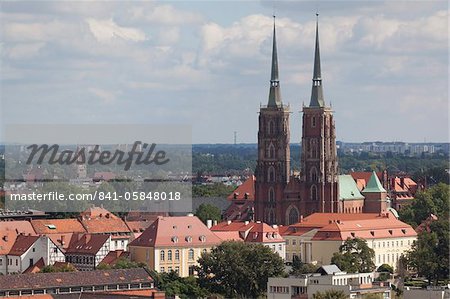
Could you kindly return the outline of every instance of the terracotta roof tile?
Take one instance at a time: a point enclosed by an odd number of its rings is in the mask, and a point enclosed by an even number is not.
[[[9,253],[15,241],[17,235],[15,231],[0,231],[0,255],[5,255]]]
[[[23,273],[37,273],[41,271],[45,266],[44,260],[45,259],[41,258],[33,265],[32,265],[26,269]]]
[[[71,272],[41,273],[10,275],[0,276],[0,291],[29,289],[40,288],[65,287],[76,286],[90,286],[121,283],[132,283],[149,282],[153,281],[148,272],[142,268],[138,268],[134,269],[123,269]]]
[[[128,258],[130,253],[122,250],[118,250],[114,251],[110,251],[103,259],[100,263],[101,264],[113,266],[114,265],[121,259],[125,259]]]
[[[150,226],[154,221],[125,221],[126,224],[130,230],[131,231],[134,233],[142,232]]]
[[[26,252],[39,238],[39,236],[18,235],[9,253],[9,255],[18,256],[20,256]]]
[[[98,218],[82,219],[81,222],[88,233],[129,233],[130,230],[123,220],[119,218],[115,217],[116,218],[110,218],[109,216],[103,217],[103,216]]]
[[[66,250],[66,253],[70,253],[93,254],[95,255],[108,240],[110,236],[102,234],[81,234],[75,233],[77,234],[73,234],[68,247]]]
[[[129,244],[129,246],[159,247],[172,246],[184,246],[188,247],[195,246],[211,246],[219,244],[222,241],[212,232],[195,216],[180,216],[176,217],[160,217],[154,222],[136,239]]]
[[[272,227],[265,223],[261,222],[256,222],[253,226],[245,239],[245,242],[251,242],[264,243],[268,242],[273,243],[280,242],[284,242],[284,241],[283,237],[279,234],[278,228],[276,228]]]
[[[85,233],[86,231],[81,223],[76,219],[38,219],[34,220],[31,220],[31,224],[37,234],[52,234],[73,233],[77,232],[80,233]]]
[[[12,231],[16,232],[17,236],[19,234],[32,235],[36,235],[36,233],[33,228],[30,222],[29,221],[15,220],[13,221],[0,221],[0,231]]]
[[[249,200],[253,201],[254,200],[255,190],[255,176],[252,175],[252,176],[248,178],[245,182],[236,188],[233,193],[228,196],[227,199],[230,200]]]

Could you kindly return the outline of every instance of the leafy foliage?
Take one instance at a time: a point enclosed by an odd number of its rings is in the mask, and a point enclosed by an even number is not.
[[[438,218],[449,218],[450,186],[442,183],[441,183],[423,191],[417,193],[415,199],[408,205],[402,208],[399,215],[401,220],[415,227],[419,225],[423,221],[431,214],[438,216]]]
[[[413,243],[411,250],[407,253],[407,260],[408,266],[416,270],[418,274],[428,279],[429,284],[434,283],[436,286],[440,280],[448,280],[449,278],[449,229],[449,223],[448,218],[441,219],[430,224],[431,232],[423,231],[419,233],[417,241]]]
[[[101,264],[96,268],[100,270],[113,269],[124,269],[139,268],[146,267],[145,263],[140,263],[128,260],[129,259],[123,258],[119,258],[119,259],[113,266],[106,264]]]
[[[229,186],[227,186],[221,183],[214,183],[216,184],[206,185],[193,185],[192,188],[192,196],[195,197],[226,197],[230,194],[235,190],[235,187]]]
[[[269,248],[260,244],[253,244],[241,242],[229,241],[221,244],[210,252],[203,254],[199,261],[199,265],[196,269],[198,273],[200,286],[205,288],[211,293],[221,294],[227,297],[241,297],[256,298],[265,293],[268,279],[270,277],[282,276],[284,273],[284,266],[282,258],[276,253]]]
[[[324,292],[317,292],[314,294],[313,295],[313,299],[343,299],[347,298],[346,294],[343,291],[339,290],[328,290]]]
[[[60,267],[56,267],[52,265],[48,265],[42,268],[40,272],[44,273],[63,272],[72,272],[76,271],[76,269],[73,265],[69,264],[66,264]]]
[[[208,291],[200,287],[198,283],[198,279],[192,276],[186,277],[181,277],[174,271],[167,273],[157,273],[153,271],[152,275],[159,289],[165,291],[167,297],[173,297],[178,296],[183,299],[186,298],[202,298],[208,296]]]
[[[195,217],[196,215],[204,224],[208,220],[213,220],[219,221],[221,218],[221,210],[217,207],[213,205],[209,204],[201,204],[197,209],[195,213]]]
[[[375,255],[374,250],[368,247],[367,243],[364,239],[356,238],[353,239],[349,238],[339,247],[339,252],[333,254],[331,261],[332,264],[336,264],[340,269],[347,272],[352,273],[361,272],[359,273],[371,272],[375,269],[375,265],[373,261]]]
[[[299,276],[303,274],[312,273],[316,272],[318,268],[318,267],[312,264],[304,263],[301,261],[300,257],[296,256],[294,256],[292,264],[292,268],[289,274],[295,276]]]

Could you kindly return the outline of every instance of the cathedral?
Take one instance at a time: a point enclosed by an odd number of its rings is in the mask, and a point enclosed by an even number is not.
[[[309,105],[302,108],[301,170],[296,176],[291,173],[290,156],[290,107],[282,102],[278,62],[275,21],[274,21],[270,87],[267,105],[261,106],[259,114],[258,146],[257,163],[254,177],[236,190],[229,199],[233,201],[225,216],[231,218],[238,213],[235,219],[250,218],[270,224],[288,225],[299,222],[301,218],[316,212],[329,213],[384,213],[387,209],[387,193],[380,182],[379,177],[374,173],[364,183],[363,188],[358,188],[356,181],[349,175],[339,175],[336,144],[335,123],[332,108],[325,103],[321,70],[318,19],[316,20],[315,47],[311,97]]]

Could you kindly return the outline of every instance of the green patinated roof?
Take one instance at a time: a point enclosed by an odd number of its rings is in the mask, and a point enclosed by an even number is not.
[[[383,187],[377,176],[375,172],[373,172],[371,177],[365,188],[362,192],[365,193],[376,193],[387,192]]]
[[[364,199],[364,197],[360,192],[357,186],[355,181],[352,177],[351,175],[339,175],[339,199],[342,200],[357,200]]]

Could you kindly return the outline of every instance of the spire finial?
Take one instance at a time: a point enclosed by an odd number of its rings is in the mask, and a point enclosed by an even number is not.
[[[316,28],[315,55],[314,59],[313,80],[312,78],[313,83],[311,97],[310,106],[317,107],[321,107],[325,106],[323,95],[322,83],[321,72],[320,53],[319,42],[318,19],[319,14],[317,10],[316,15]]]
[[[278,107],[282,105],[281,98],[279,83],[279,79],[278,60],[277,55],[276,32],[276,25],[275,21],[276,17],[274,13],[273,18],[273,41],[272,58],[271,75],[270,84],[270,88],[268,104],[269,107]]]

